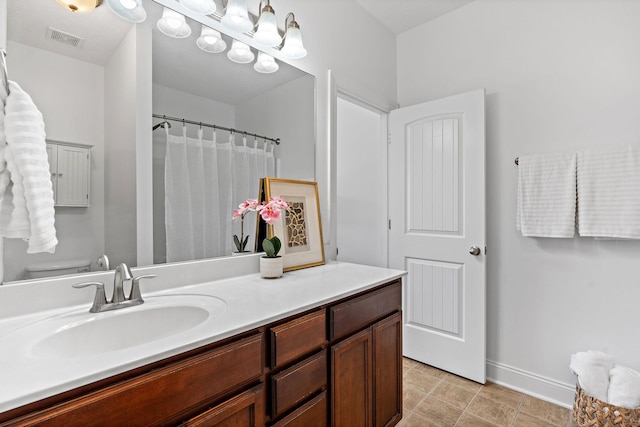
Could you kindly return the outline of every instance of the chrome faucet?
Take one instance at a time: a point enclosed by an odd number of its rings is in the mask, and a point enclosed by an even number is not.
[[[142,304],[144,301],[141,295],[139,284],[141,280],[158,277],[156,274],[150,274],[134,277],[133,276],[130,269],[124,262],[116,267],[114,274],[114,281],[113,294],[111,300],[107,301],[103,282],[87,282],[73,285],[74,288],[84,288],[90,286],[96,286],[96,292],[93,303],[89,311],[93,313],[115,310]],[[124,282],[131,280],[131,289],[128,297],[125,297],[124,290]]]
[[[124,282],[132,279],[133,277],[130,269],[125,263],[121,263],[115,268],[114,275],[113,293],[111,303],[121,303],[127,300],[126,299],[124,293]]]

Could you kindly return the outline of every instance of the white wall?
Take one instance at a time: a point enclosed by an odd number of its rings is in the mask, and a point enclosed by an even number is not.
[[[5,239],[5,281],[25,279],[24,267],[28,264],[77,259],[90,259],[95,264],[96,259],[104,252],[104,162],[104,69],[100,66],[88,63],[15,42],[9,40],[7,48],[7,61],[10,79],[16,81],[32,98],[44,117],[46,138],[51,140],[92,145],[91,154],[90,198],[91,206],[86,208],[66,207],[55,207],[55,225],[59,243],[54,254],[26,254],[27,244],[20,239]],[[46,63],[46,73],[41,72]]]
[[[488,243],[487,312],[489,376],[569,405],[575,381],[568,368],[571,353],[589,349],[602,350],[614,356],[618,363],[640,370],[640,345],[637,316],[640,297],[640,243],[627,241],[598,241],[588,238],[562,239],[524,238],[515,229],[517,169],[513,159],[520,154],[594,148],[605,149],[640,143],[640,2],[629,0],[576,0],[532,1],[479,0],[398,36],[398,99],[402,107],[482,87],[487,90],[487,191]]]
[[[133,26],[105,66],[105,226],[104,230],[106,242],[105,250],[109,257],[113,266],[125,261],[130,266],[137,266],[136,225],[136,123],[137,118],[136,67],[136,26]]]
[[[293,11],[302,31],[305,46],[309,53],[305,59],[286,61],[315,76],[317,92],[316,103],[316,178],[319,188],[324,240],[326,257],[331,257],[335,252],[336,217],[334,207],[336,203],[335,180],[335,158],[330,158],[335,151],[335,134],[331,136],[330,119],[330,70],[341,89],[379,105],[393,105],[396,100],[396,49],[395,36],[354,2],[341,0],[310,1],[288,0],[278,0],[277,15]]]
[[[236,106],[236,128],[261,135],[281,139],[281,145],[276,147],[277,158],[279,162],[278,176],[289,179],[314,180],[315,120],[315,83],[313,77],[304,76],[291,82],[287,83]],[[259,140],[260,148],[263,142]]]

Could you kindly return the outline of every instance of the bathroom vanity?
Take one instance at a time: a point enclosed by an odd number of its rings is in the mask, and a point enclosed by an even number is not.
[[[180,295],[215,296],[227,305],[214,324],[175,348],[144,355],[132,364],[130,360],[102,371],[93,365],[108,360],[101,355],[86,354],[81,360],[70,357],[67,363],[92,372],[81,373],[57,386],[52,378],[44,394],[36,390],[8,403],[0,401],[0,407],[14,406],[0,414],[0,425],[94,425],[117,426],[177,425],[196,426],[222,425],[237,426],[384,426],[398,423],[402,415],[402,371],[401,340],[402,272],[343,263],[333,264],[289,273],[279,280],[261,280],[257,274],[179,287]],[[46,375],[46,366],[54,370],[55,363],[39,359],[23,361]],[[167,289],[157,297],[169,297],[177,290]],[[144,353],[143,347],[154,347],[141,345],[136,354]],[[112,352],[113,357],[129,348]],[[173,342],[181,343],[178,334]]]

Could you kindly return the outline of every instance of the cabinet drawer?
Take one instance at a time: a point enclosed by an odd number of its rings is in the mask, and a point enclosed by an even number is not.
[[[238,395],[181,424],[181,427],[227,427],[241,426],[246,427],[260,427],[264,425],[263,394],[263,387],[261,385]]]
[[[129,427],[173,423],[175,418],[188,408],[192,411],[212,400],[229,392],[242,384],[259,379],[262,373],[263,361],[262,334],[251,336],[144,374],[99,390],[86,395],[13,421],[14,426],[40,425],[45,426],[69,426],[74,425],[109,426],[120,425],[125,419]]]
[[[289,415],[273,425],[273,427],[325,427],[328,425],[327,412],[327,392],[325,391],[290,414]]]
[[[325,387],[327,383],[327,360],[326,351],[323,350],[318,353],[287,369],[271,377],[273,417],[276,417],[287,411],[313,394]]]
[[[321,347],[326,341],[326,319],[325,310],[319,310],[270,329],[271,351],[271,368],[282,366],[291,361]]]
[[[332,340],[343,337],[365,327],[387,315],[397,311],[401,310],[402,300],[402,294],[401,281],[398,280],[385,287],[329,308],[330,318],[330,340]]]

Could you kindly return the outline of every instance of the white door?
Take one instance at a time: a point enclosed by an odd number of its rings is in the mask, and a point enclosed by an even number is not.
[[[390,117],[389,174],[389,213],[390,217],[389,250],[390,267],[407,270],[403,295],[404,324],[403,351],[405,356],[481,383],[485,382],[485,143],[484,89],[466,93],[392,111]]]

